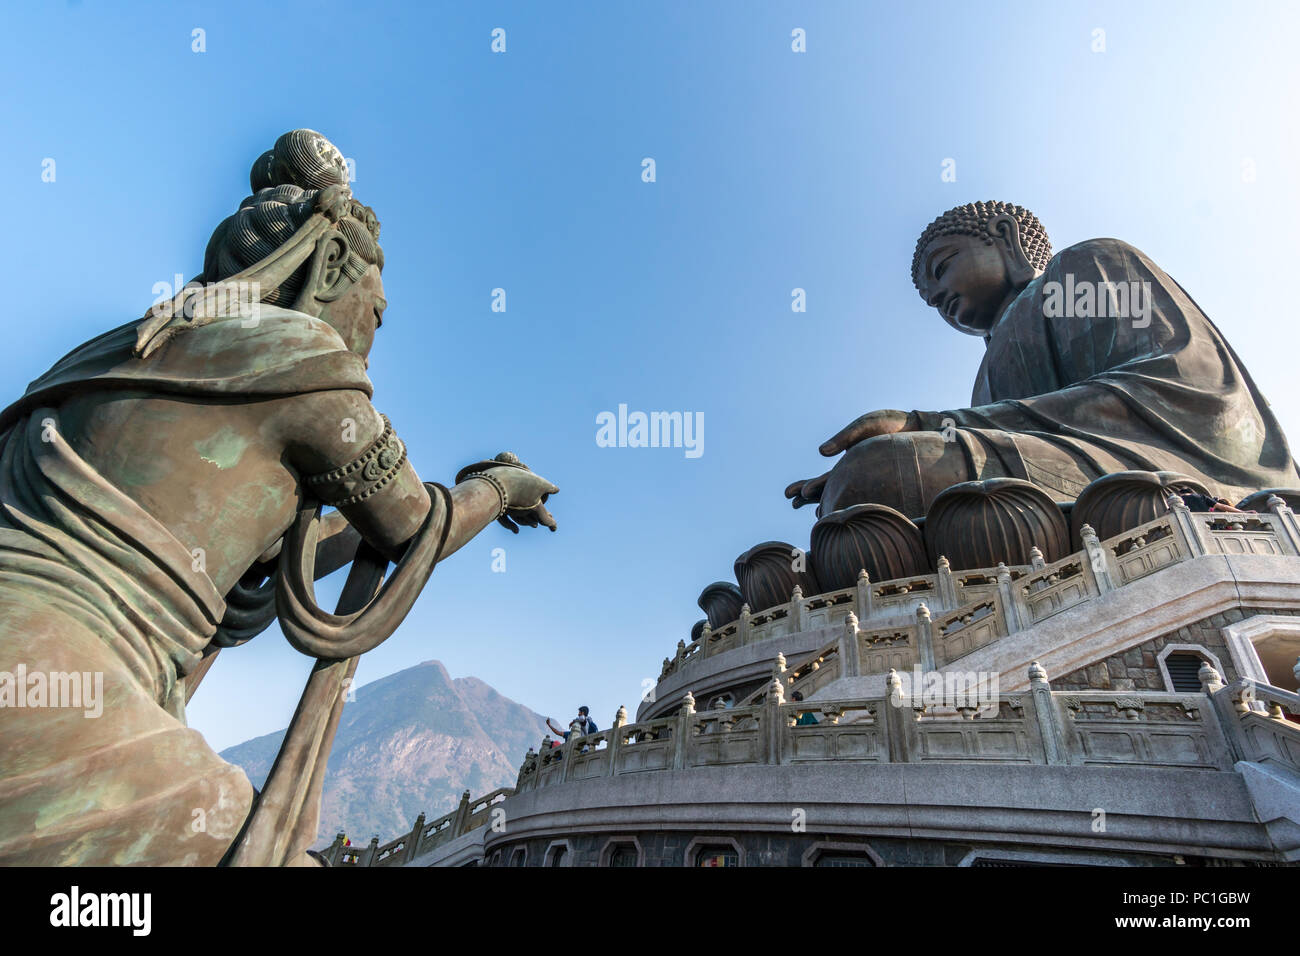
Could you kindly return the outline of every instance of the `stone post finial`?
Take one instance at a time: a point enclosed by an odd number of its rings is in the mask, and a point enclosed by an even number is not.
[[[783,653],[779,652],[774,659],[773,672],[774,678],[784,673],[787,668],[787,662]]]
[[[1266,501],[1266,507],[1271,511],[1276,511],[1287,506],[1285,500],[1275,494],[1271,494]]]
[[[779,705],[784,703],[784,687],[782,681],[774,675],[773,679],[767,690],[767,700],[772,703]]]
[[[873,612],[873,604],[872,589],[869,576],[865,569],[860,569],[855,586],[855,610],[860,620],[869,619]]]
[[[708,621],[706,620],[702,628],[700,642],[703,645],[707,645],[712,636],[712,628]]]
[[[856,614],[852,612],[849,612],[845,620],[846,629],[855,633],[859,626],[859,620]]]
[[[932,618],[930,612],[926,604],[923,601],[918,607],[916,611],[916,617],[922,621],[928,621]]]
[[[620,706],[614,718],[613,724],[614,728],[619,728],[623,726],[627,723],[627,711],[625,706],[621,705]]]
[[[1190,510],[1181,495],[1171,490],[1166,498],[1166,504],[1172,510],[1179,510],[1186,511]]]
[[[801,600],[803,597],[803,592],[800,585],[796,584],[792,589],[791,598],[792,602]]]
[[[1086,543],[1089,538],[1096,540],[1096,533],[1090,524],[1084,523],[1080,529],[1080,536]]]
[[[937,561],[936,568],[939,572],[950,572],[950,561],[942,554]]]
[[[1032,661],[1028,669],[1028,678],[1031,683],[1048,683],[1048,676],[1046,670],[1038,661]]]
[[[1044,568],[1046,563],[1042,552],[1036,544],[1030,548],[1030,562],[1032,567],[1036,569]]]
[[[901,678],[898,674],[896,669],[890,668],[885,679],[885,688],[887,700],[894,706],[901,706],[902,697],[903,691]]]
[[[692,693],[688,690],[683,697],[680,709],[680,713],[684,716],[696,713],[695,705],[696,701]]]
[[[1203,661],[1198,671],[1198,676],[1203,692],[1209,694],[1215,693],[1224,687],[1221,674],[1207,661]]]

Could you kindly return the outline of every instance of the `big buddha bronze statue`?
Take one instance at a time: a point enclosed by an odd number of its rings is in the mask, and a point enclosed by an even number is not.
[[[357,657],[391,635],[439,562],[492,523],[556,526],[543,503],[559,489],[508,454],[464,468],[453,488],[421,482],[392,426],[372,404],[367,357],[386,310],[378,219],[352,196],[341,152],[317,132],[297,129],[284,135],[252,166],[252,194],[211,235],[201,276],[172,300],[70,352],[0,415],[0,665],[11,699],[0,722],[0,864],[310,864],[325,764]],[[219,650],[244,643],[276,619],[292,645],[316,661],[274,767],[260,794],[184,722],[185,704]],[[100,713],[50,703],[55,681],[75,688],[81,675],[103,681]],[[349,563],[351,570],[335,613],[316,607],[311,582]]]
[[[857,418],[820,447],[823,456],[844,455],[825,475],[792,483],[785,492],[796,507],[818,501],[818,515],[865,503],[887,505],[910,517],[923,516],[936,495],[958,482],[1011,477],[1033,482],[1058,501],[1071,502],[1094,478],[1128,469],[1185,474],[1233,501],[1261,488],[1296,486],[1297,469],[1278,423],[1233,348],[1182,287],[1140,251],[1117,239],[1091,239],[1053,254],[1045,229],[1028,209],[1001,202],[979,202],[950,209],[928,226],[917,241],[911,275],[923,300],[957,331],[984,338],[986,349],[968,408],[933,411],[876,410]]]

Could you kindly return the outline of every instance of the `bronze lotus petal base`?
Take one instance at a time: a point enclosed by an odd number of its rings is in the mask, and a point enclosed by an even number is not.
[[[805,595],[818,594],[820,590],[813,568],[812,555],[785,542],[769,541],[755,546],[737,558],[733,568],[742,594],[751,611],[756,612],[790,601],[794,586],[801,587]],[[804,570],[797,570],[801,560]]]
[[[706,613],[709,625],[715,631],[740,617],[741,607],[746,602],[739,587],[730,582],[714,582],[703,589],[698,599],[698,606]]]
[[[837,590],[854,586],[862,569],[874,581],[889,580],[927,573],[932,566],[927,558],[924,540],[918,527],[902,513],[885,505],[868,503],[856,505],[830,513],[816,522],[811,533],[812,550],[817,554],[817,578],[824,589]]]
[[[1112,537],[1160,517],[1168,511],[1167,498],[1175,487],[1187,487],[1203,495],[1209,492],[1201,482],[1176,472],[1124,471],[1106,475],[1090,483],[1078,497],[1071,513],[1071,538],[1076,542],[1084,524],[1090,525],[1101,539]]]
[[[1250,511],[1265,512],[1269,510],[1267,502],[1272,495],[1280,498],[1294,511],[1300,511],[1300,489],[1288,488],[1271,488],[1252,493],[1238,503],[1236,507],[1244,511]]]
[[[942,556],[947,558],[953,570],[993,567],[1000,563],[1024,565],[1031,563],[1031,549],[1037,545],[1047,563],[1058,560],[1071,551],[1068,525],[1061,510],[1049,495],[1031,482],[1010,478],[996,478],[983,481],[963,482],[947,488],[934,499],[927,514],[923,532],[927,553],[932,565]]]

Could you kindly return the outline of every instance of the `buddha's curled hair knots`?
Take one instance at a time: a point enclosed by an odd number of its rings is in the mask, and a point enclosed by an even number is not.
[[[1041,271],[1050,262],[1052,247],[1045,229],[1036,216],[1024,207],[999,201],[987,201],[964,204],[948,210],[930,223],[917,241],[912,262],[912,279],[918,290],[920,286],[924,250],[932,240],[945,235],[966,235],[979,238],[986,244],[994,243],[994,236],[989,230],[989,223],[1003,215],[1015,220],[1025,255],[1030,264]]]

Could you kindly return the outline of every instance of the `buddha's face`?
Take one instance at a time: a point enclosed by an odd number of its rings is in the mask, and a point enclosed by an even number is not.
[[[382,322],[382,315],[387,306],[380,271],[378,265],[371,265],[360,280],[356,282],[342,295],[322,308],[320,318],[328,323],[340,334],[349,350],[367,358],[372,346],[376,329]]]
[[[920,294],[927,304],[935,307],[951,326],[968,334],[985,336],[997,319],[1001,308],[1015,289],[1010,278],[1007,259],[999,242],[988,243],[978,237],[966,235],[948,235],[935,238],[926,246],[922,259],[923,272],[920,278]]]

